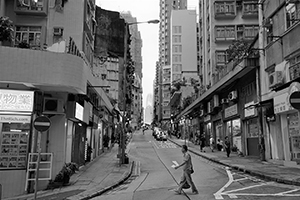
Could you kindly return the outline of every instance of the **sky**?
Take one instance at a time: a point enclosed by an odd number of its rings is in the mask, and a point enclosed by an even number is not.
[[[146,108],[146,98],[149,93],[153,94],[153,83],[155,76],[155,72],[156,62],[158,61],[159,53],[159,24],[146,24],[138,24],[138,29],[141,33],[143,44],[142,50],[143,68],[143,77],[142,81],[143,95],[143,107]],[[138,22],[142,22],[155,19],[159,19],[159,0],[96,0],[96,5],[104,9],[114,11],[121,12],[125,11],[126,12],[130,11],[133,17],[136,17]],[[188,0],[188,8],[196,9],[198,0]]]

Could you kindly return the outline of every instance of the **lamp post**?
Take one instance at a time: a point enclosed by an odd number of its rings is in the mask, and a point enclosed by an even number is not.
[[[129,27],[130,25],[146,23],[151,24],[157,24],[161,21],[157,20],[148,20],[150,21],[138,22],[134,22],[126,23],[125,21],[125,25],[124,44],[124,61],[123,80],[124,80],[123,85],[123,116],[122,120],[123,132],[120,138],[121,149],[120,164],[124,164],[125,162],[125,143],[126,129],[125,125],[126,121],[126,96],[127,78],[127,60],[128,42],[128,35]]]

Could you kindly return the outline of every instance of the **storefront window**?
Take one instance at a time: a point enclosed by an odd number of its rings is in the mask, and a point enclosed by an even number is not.
[[[234,120],[228,121],[226,125],[226,136],[228,136],[230,141],[232,141],[232,150],[235,151],[238,149],[241,150],[241,124],[240,119],[236,119]]]
[[[24,169],[26,166],[26,158],[27,154],[28,144],[30,129],[30,123],[0,123],[0,131],[1,129],[0,136],[0,169]]]
[[[290,145],[291,156],[292,160],[300,160],[300,139],[299,122],[299,118],[298,111],[297,113],[289,114],[287,115],[288,123],[288,129],[289,133]]]

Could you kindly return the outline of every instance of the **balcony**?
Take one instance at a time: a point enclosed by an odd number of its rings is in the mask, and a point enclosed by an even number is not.
[[[16,14],[19,15],[34,15],[43,16],[47,16],[47,10],[48,0],[37,0],[36,2],[31,0],[15,0],[15,4],[14,9]]]
[[[28,87],[45,91],[52,91],[76,93],[82,94],[86,93],[86,84],[88,80],[93,79],[90,68],[83,59],[77,56],[66,53],[58,53],[46,51],[43,51],[0,46],[1,71],[0,76],[1,83],[17,83]],[[91,84],[94,84],[92,80]]]
[[[258,18],[258,5],[257,1],[253,1],[251,2],[243,2],[242,17],[243,18]]]

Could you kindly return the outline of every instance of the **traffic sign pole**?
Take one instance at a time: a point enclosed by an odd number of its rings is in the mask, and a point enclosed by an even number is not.
[[[41,150],[40,145],[37,150],[38,150],[37,166],[36,169],[35,185],[35,189],[34,200],[38,199],[37,198],[38,182],[39,172],[40,162],[40,158]],[[42,132],[38,131],[38,139],[41,139],[41,133]]]
[[[35,129],[38,131],[38,137],[37,142],[38,140],[39,144],[41,143],[41,139],[42,133],[43,132],[47,131],[50,127],[51,126],[51,122],[49,118],[45,116],[40,116],[35,119],[33,124]],[[40,159],[41,149],[41,145],[40,145],[38,146],[37,147],[38,154],[37,163],[35,177],[35,187],[34,200],[36,200],[37,196],[38,184],[39,171],[40,165]]]

